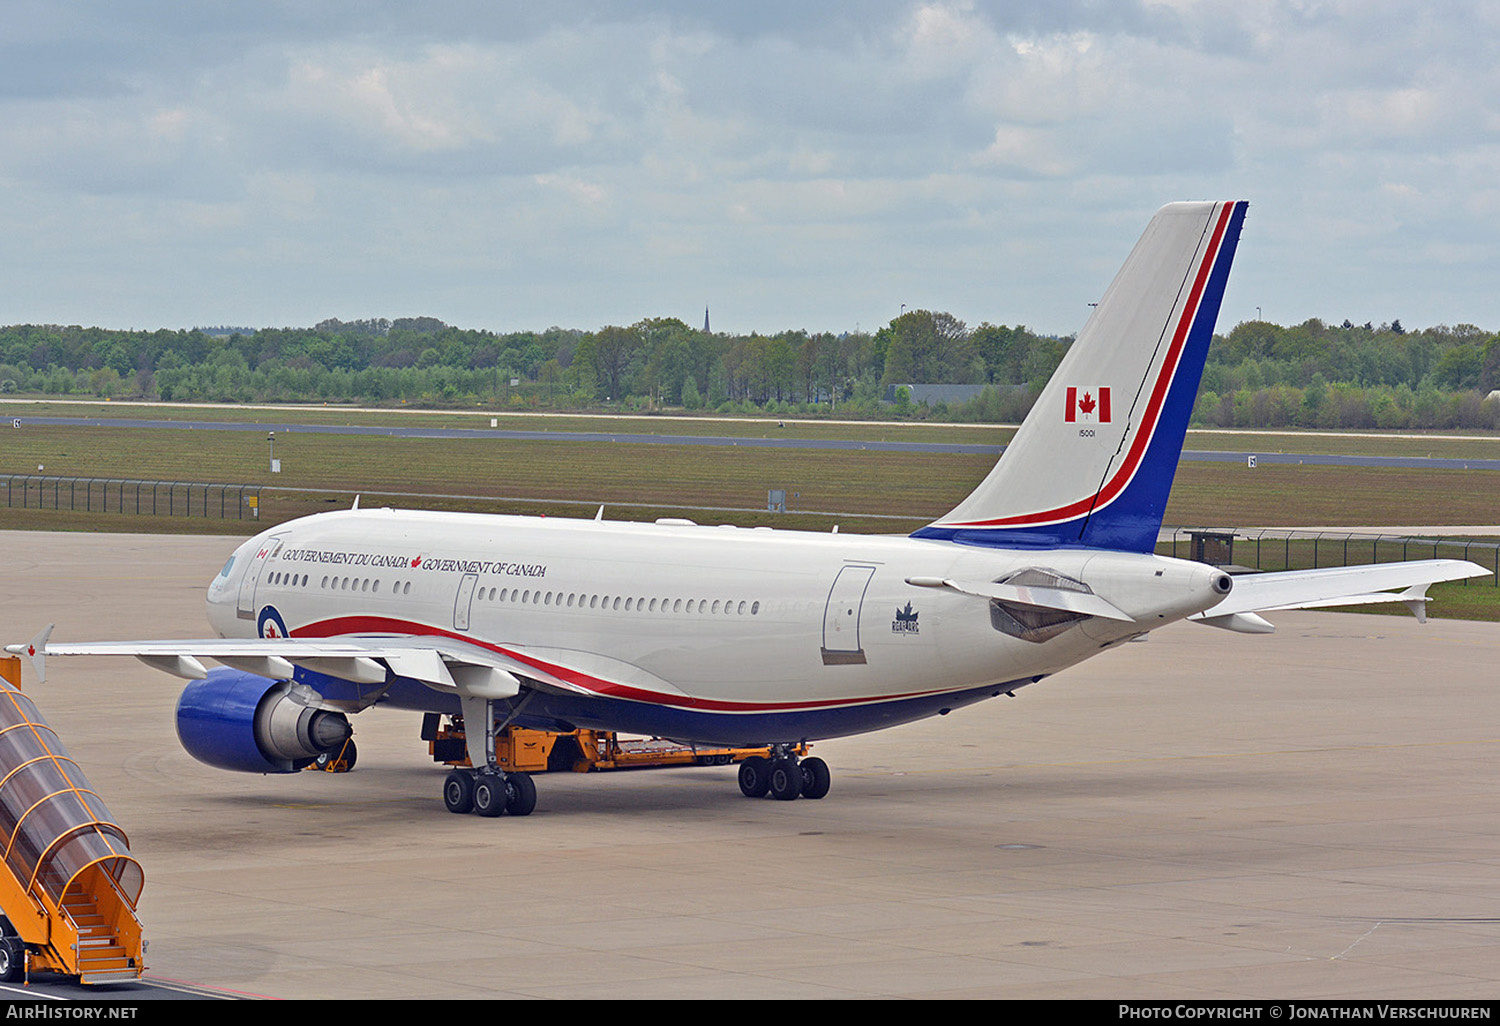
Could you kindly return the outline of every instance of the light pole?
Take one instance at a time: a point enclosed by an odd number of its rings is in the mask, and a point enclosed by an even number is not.
[[[274,446],[275,432],[271,430],[268,434],[269,453],[270,461],[269,465],[270,471],[274,473],[276,470],[276,463],[274,455]]]

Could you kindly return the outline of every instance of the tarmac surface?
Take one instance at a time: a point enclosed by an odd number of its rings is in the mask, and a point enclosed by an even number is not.
[[[141,908],[152,978],[168,988],[282,998],[755,998],[1494,999],[1500,995],[1500,625],[1366,615],[1281,613],[1269,638],[1177,624],[1018,693],[929,721],[816,746],[834,769],[829,797],[788,803],[742,798],[729,767],[538,777],[538,811],[523,820],[447,814],[415,714],[375,709],[356,718],[359,764],[349,775],[236,776],[195,763],[177,744],[172,723],[179,682],[131,660],[50,659],[47,684],[24,683],[129,836],[147,877]],[[202,594],[235,542],[220,538],[0,532],[5,641],[23,641],[54,620],[57,641],[205,635]]]

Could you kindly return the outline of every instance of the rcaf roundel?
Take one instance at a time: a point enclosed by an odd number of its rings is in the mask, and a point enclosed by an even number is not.
[[[1065,423],[1081,422],[1111,423],[1111,407],[1110,386],[1098,386],[1093,388],[1069,386],[1066,390],[1066,403]]]
[[[267,605],[262,608],[258,617],[257,622],[259,636],[263,638],[285,638],[290,637],[290,633],[282,616],[274,606]]]

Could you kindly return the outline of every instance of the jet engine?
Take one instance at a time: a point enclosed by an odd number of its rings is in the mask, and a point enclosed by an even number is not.
[[[264,773],[286,773],[298,771],[323,754],[337,750],[353,733],[344,713],[310,707],[293,694],[294,685],[288,681],[276,681],[228,667],[214,667],[204,679],[192,681],[179,698],[176,714],[177,734],[184,748],[197,760],[222,769]]]

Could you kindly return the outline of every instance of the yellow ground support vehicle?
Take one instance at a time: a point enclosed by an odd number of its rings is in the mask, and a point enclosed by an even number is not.
[[[0,842],[4,847],[0,878],[0,980],[14,981],[31,972],[48,971],[75,976],[84,984],[136,980],[144,970],[145,943],[135,909],[145,880],[140,865],[130,853],[127,838],[29,698],[19,691],[20,659],[0,658]]]
[[[754,757],[769,757],[769,747],[735,748],[693,746],[662,739],[621,739],[615,732],[581,729],[568,732],[550,732],[508,726],[497,734],[496,750],[500,768],[506,771],[530,772],[568,771],[579,772],[695,765],[730,765]],[[437,713],[424,716],[422,735],[435,762],[457,767],[469,765],[462,722],[455,718],[445,724]],[[807,754],[806,744],[793,749],[799,757]]]

